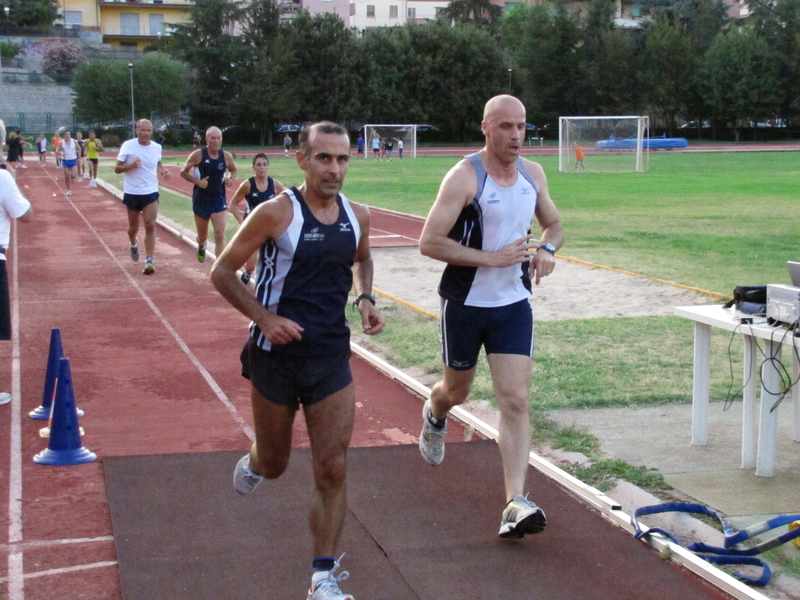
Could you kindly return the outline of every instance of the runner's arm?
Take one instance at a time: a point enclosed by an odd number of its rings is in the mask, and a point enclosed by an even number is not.
[[[267,339],[274,344],[284,344],[296,339],[301,339],[303,328],[296,322],[268,311],[239,279],[237,272],[244,265],[248,258],[269,240],[277,239],[289,225],[293,214],[290,200],[284,196],[279,196],[260,205],[253,211],[215,262],[211,271],[211,282],[219,292],[231,305],[248,318],[255,322]]]
[[[361,236],[357,250],[353,270],[353,286],[357,298],[364,294],[372,295],[372,289],[374,266],[369,244],[370,214],[366,206],[355,203],[350,203],[358,220],[361,231]],[[362,330],[369,335],[375,335],[381,333],[384,329],[385,324],[382,315],[375,305],[366,297],[357,302],[357,307],[361,315],[362,323]]]

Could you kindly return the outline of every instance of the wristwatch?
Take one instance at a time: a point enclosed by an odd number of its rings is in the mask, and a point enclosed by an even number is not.
[[[555,255],[556,251],[556,247],[551,244],[547,243],[544,243],[539,245],[539,249],[543,249],[552,254],[553,255]]]

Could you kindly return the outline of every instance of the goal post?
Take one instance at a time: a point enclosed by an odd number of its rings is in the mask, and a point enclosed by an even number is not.
[[[559,172],[643,172],[649,162],[649,144],[644,141],[649,138],[649,118],[645,116],[620,116],[574,117],[559,117]]]
[[[417,154],[417,125],[413,124],[366,124],[363,129],[365,144],[365,152],[367,159],[374,156],[372,139],[376,137],[384,142],[390,138],[394,140],[393,149],[393,157],[400,158],[398,141],[403,140],[403,158],[416,158]]]

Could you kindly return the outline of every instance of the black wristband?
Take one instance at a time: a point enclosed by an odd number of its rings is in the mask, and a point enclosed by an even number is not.
[[[365,299],[369,300],[372,304],[374,306],[376,305],[376,301],[374,297],[370,294],[365,293],[360,295],[359,295],[354,302],[354,307],[358,309],[359,303],[361,300]]]

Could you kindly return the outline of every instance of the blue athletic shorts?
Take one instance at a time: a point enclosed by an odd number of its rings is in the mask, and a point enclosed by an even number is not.
[[[198,217],[204,219],[210,219],[212,214],[226,211],[228,208],[225,197],[224,196],[211,200],[204,199],[200,200],[193,199],[192,206],[194,214]]]
[[[440,341],[443,363],[454,370],[466,371],[476,367],[481,346],[485,348],[486,354],[515,354],[533,357],[533,319],[532,310],[527,299],[502,307],[474,307],[450,300],[442,299],[440,316]]]
[[[67,168],[69,168],[76,167],[78,163],[77,159],[68,160],[66,159],[62,159],[62,167]]]
[[[261,349],[252,338],[248,338],[240,357],[242,364],[242,376],[249,380],[259,393],[274,404],[291,407],[297,410],[301,404],[308,406],[323,400],[348,386],[352,381],[349,358],[351,353],[349,347],[341,354],[309,357],[303,356],[291,356]]]
[[[155,193],[142,195],[125,193],[123,196],[123,204],[130,210],[138,212],[143,210],[147,206],[159,200],[159,192],[153,192]]]

